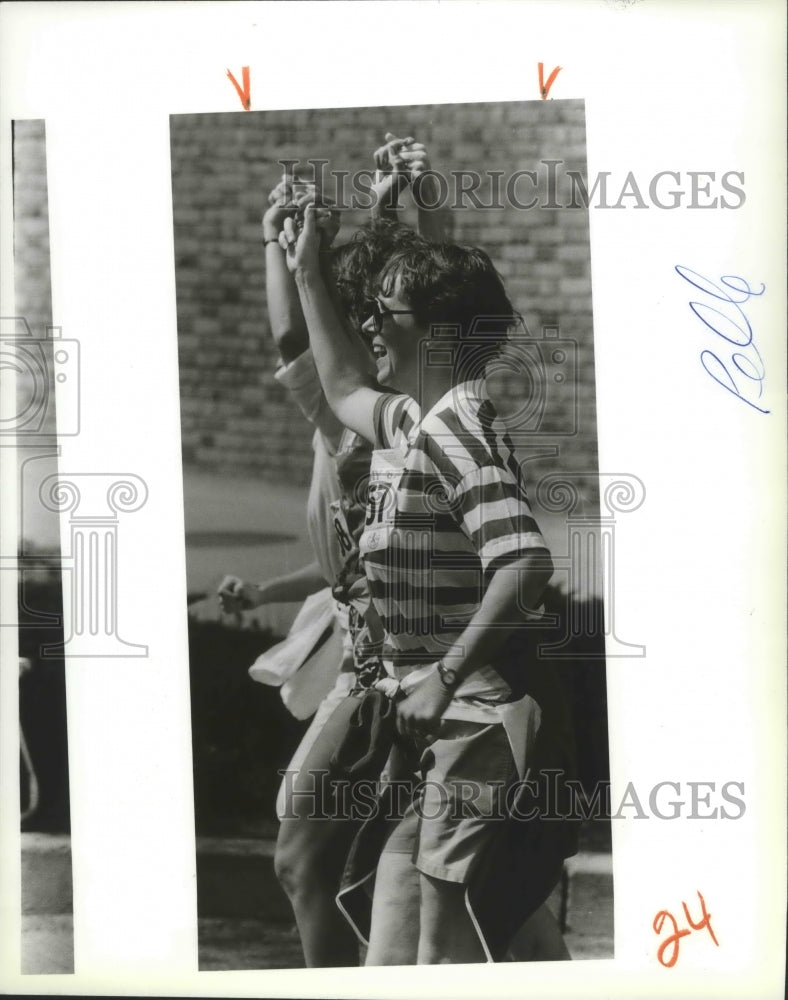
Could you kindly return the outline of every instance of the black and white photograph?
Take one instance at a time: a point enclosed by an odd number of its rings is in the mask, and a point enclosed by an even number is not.
[[[594,366],[583,102],[526,102],[173,116],[171,120],[174,222],[184,480],[201,968],[357,965],[360,943],[368,965],[612,957],[613,906]],[[243,916],[235,957],[225,954],[231,919]],[[287,606],[298,611],[284,639]]]
[[[57,375],[74,370],[73,343],[57,338],[52,321],[45,123],[39,119],[13,122],[13,192],[15,305],[19,315],[2,318],[2,364],[16,376],[15,407],[4,415],[2,444],[7,447],[10,435],[15,435],[19,500],[17,604],[19,683],[18,688],[21,861],[22,970],[23,974],[73,972],[72,877],[70,850],[70,807],[68,754],[62,573],[64,569],[56,508],[41,501],[41,486],[58,475],[58,450],[55,387]]]
[[[18,995],[321,997],[780,997],[784,990],[786,833],[785,518],[785,7],[776,0],[511,0],[106,2],[0,3],[0,991]]]

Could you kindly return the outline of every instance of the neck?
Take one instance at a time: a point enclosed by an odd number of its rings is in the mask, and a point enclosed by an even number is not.
[[[429,368],[420,376],[413,379],[411,384],[403,387],[403,391],[415,398],[419,404],[422,414],[426,414],[452,387],[454,383],[451,367],[442,367]]]

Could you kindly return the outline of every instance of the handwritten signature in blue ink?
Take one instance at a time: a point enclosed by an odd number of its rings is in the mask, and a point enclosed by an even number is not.
[[[718,285],[687,267],[676,265],[675,271],[694,287],[723,305],[716,309],[709,303],[690,301],[690,308],[706,327],[723,340],[727,346],[715,348],[719,353],[706,349],[701,352],[700,359],[703,368],[717,383],[757,411],[763,413],[770,413],[755,401],[762,397],[765,369],[760,353],[754,343],[752,326],[741,307],[747,300],[765,294],[765,284],[754,290],[744,278],[725,274]]]

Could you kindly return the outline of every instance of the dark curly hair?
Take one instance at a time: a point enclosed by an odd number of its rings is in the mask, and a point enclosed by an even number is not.
[[[343,314],[354,328],[359,329],[369,314],[368,303],[378,291],[378,276],[392,255],[409,250],[414,251],[428,245],[425,240],[409,227],[391,220],[374,220],[367,223],[355,232],[349,242],[331,250],[329,256],[329,265],[337,301]]]
[[[400,293],[405,297],[418,323],[436,333],[436,328],[446,328],[446,334],[465,342],[464,349],[457,352],[455,368],[460,367],[464,377],[482,373],[487,361],[496,356],[507,341],[510,331],[523,322],[520,314],[516,312],[506,292],[503,281],[488,255],[480,248],[450,244],[423,244],[399,249],[385,262],[378,279],[379,291],[386,296],[392,295],[398,279]]]

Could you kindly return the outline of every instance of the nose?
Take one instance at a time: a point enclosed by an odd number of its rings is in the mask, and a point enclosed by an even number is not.
[[[362,332],[370,336],[375,334],[377,331],[374,315],[369,315],[363,323],[361,327]]]

